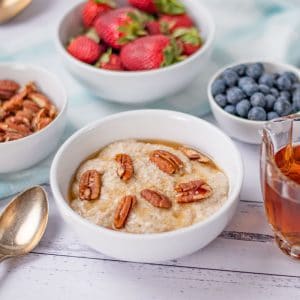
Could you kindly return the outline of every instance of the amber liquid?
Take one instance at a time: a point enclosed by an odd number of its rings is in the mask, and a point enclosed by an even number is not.
[[[282,149],[275,154],[275,161],[282,173],[288,177],[288,178],[281,180],[269,177],[270,178],[265,178],[265,187],[264,191],[265,207],[269,222],[273,228],[278,242],[281,249],[290,255],[290,251],[295,244],[300,250],[300,186],[296,186],[300,183],[300,145],[292,147],[288,146]],[[289,187],[286,183],[289,179],[295,182],[293,187]],[[299,256],[295,253],[294,258]]]

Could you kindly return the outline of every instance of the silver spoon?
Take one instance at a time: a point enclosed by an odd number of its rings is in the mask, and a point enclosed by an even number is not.
[[[12,18],[14,17],[26,8],[32,1],[33,0],[0,0],[0,23],[3,23],[8,21]]]
[[[41,239],[46,229],[48,218],[48,204],[47,195],[44,189],[39,186],[31,188],[16,196],[5,208],[0,216],[0,261],[10,257],[20,256],[26,254],[34,249]]]

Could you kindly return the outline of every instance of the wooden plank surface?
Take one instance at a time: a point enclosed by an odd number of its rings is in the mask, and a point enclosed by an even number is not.
[[[247,293],[248,299],[286,299],[287,295],[291,299],[300,299],[300,272],[299,263],[288,258],[279,251],[274,244],[271,231],[265,220],[262,202],[241,201],[236,214],[229,226],[217,239],[205,248],[187,257],[172,261],[156,264],[145,264],[122,262],[105,256],[87,247],[80,242],[70,228],[66,226],[60,217],[52,199],[50,199],[50,213],[49,225],[41,243],[30,255],[17,259],[13,259],[3,262],[0,268],[0,299],[40,299],[41,293],[44,299],[77,299],[97,297],[108,299],[117,299],[121,295],[123,299],[203,299],[221,299],[222,295],[230,295],[230,299],[241,299],[241,295]]]

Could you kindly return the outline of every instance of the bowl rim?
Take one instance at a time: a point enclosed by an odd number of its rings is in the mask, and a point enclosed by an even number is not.
[[[222,115],[228,118],[233,120],[238,121],[244,124],[258,126],[263,126],[268,122],[270,122],[268,120],[264,121],[258,121],[245,119],[241,117],[233,115],[227,112],[218,105],[215,100],[212,94],[211,90],[213,82],[223,73],[226,69],[234,67],[241,64],[251,64],[256,63],[258,62],[263,64],[264,65],[268,64],[282,69],[286,69],[286,71],[290,71],[295,72],[298,77],[300,81],[300,69],[290,64],[281,62],[276,62],[268,60],[262,59],[250,59],[252,60],[242,61],[242,60],[237,62],[226,65],[216,71],[209,81],[207,88],[207,92],[210,105],[214,107],[218,112],[222,113]]]
[[[64,142],[56,154],[53,160],[50,171],[50,183],[53,195],[59,209],[59,210],[67,212],[68,217],[72,217],[81,226],[83,226],[100,233],[111,235],[113,237],[126,238],[138,240],[143,240],[162,239],[166,237],[175,236],[197,230],[212,223],[222,215],[228,211],[235,202],[238,202],[239,196],[242,186],[244,175],[244,167],[241,155],[231,138],[214,125],[203,119],[183,113],[170,110],[147,109],[143,110],[135,110],[117,113],[106,117],[100,120],[95,121],[88,124],[76,132]],[[230,192],[226,201],[219,209],[205,220],[189,226],[170,231],[157,233],[145,233],[141,234],[116,231],[95,224],[82,217],[72,209],[64,198],[60,191],[56,175],[59,169],[59,162],[61,157],[65,150],[74,140],[78,139],[91,129],[101,126],[107,122],[129,116],[134,117],[137,115],[144,115],[147,114],[156,114],[167,117],[175,117],[196,122],[200,122],[204,124],[219,133],[232,147],[237,163],[237,181],[234,187]]]
[[[0,63],[0,68],[4,67],[5,68],[13,68],[32,69],[32,71],[37,72],[45,73],[47,76],[51,77],[53,81],[61,91],[63,96],[61,99],[62,103],[62,107],[59,111],[58,114],[54,120],[49,124],[45,127],[40,130],[22,138],[15,140],[2,143],[0,143],[0,150],[5,147],[9,145],[15,145],[20,144],[24,142],[29,141],[32,139],[37,138],[51,128],[56,125],[56,124],[64,115],[67,109],[68,105],[68,99],[66,91],[64,87],[57,77],[54,73],[50,72],[44,68],[36,66],[32,64],[27,64],[15,62],[10,62],[6,63]]]
[[[209,10],[199,1],[195,0],[195,4],[199,6],[199,8],[205,17],[207,22],[207,28],[209,28],[207,37],[203,46],[197,51],[186,59],[166,67],[151,70],[135,71],[117,71],[105,70],[98,68],[92,66],[86,63],[80,61],[76,59],[67,52],[60,38],[60,33],[62,28],[62,24],[70,13],[79,7],[83,5],[84,2],[78,3],[72,6],[61,18],[58,23],[56,27],[55,40],[56,47],[63,56],[72,63],[86,70],[86,71],[90,71],[98,75],[105,75],[105,74],[118,77],[134,77],[140,75],[148,75],[150,76],[159,73],[168,72],[166,71],[176,69],[187,64],[192,63],[199,57],[203,55],[210,49],[213,42],[215,38],[215,23],[213,18]]]

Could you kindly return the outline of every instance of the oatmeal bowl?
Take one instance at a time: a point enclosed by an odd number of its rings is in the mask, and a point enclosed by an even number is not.
[[[56,155],[51,168],[50,177],[52,191],[61,215],[87,245],[109,256],[123,260],[143,262],[154,262],[177,258],[192,253],[205,246],[220,234],[233,215],[237,205],[243,177],[243,168],[240,155],[231,140],[218,129],[204,120],[178,112],[162,110],[140,110],[116,114],[95,122],[78,131],[64,143]]]

